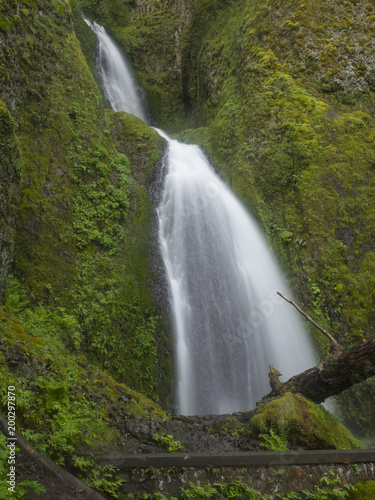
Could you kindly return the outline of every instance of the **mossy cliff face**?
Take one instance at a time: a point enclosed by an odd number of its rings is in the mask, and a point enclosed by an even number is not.
[[[374,215],[369,201],[374,194],[375,135],[372,33],[374,22],[373,6],[366,1],[346,2],[256,2],[213,0],[132,2],[81,0],[80,5],[88,16],[104,24],[127,52],[149,97],[156,121],[168,130],[186,128],[182,137],[202,143],[223,175],[262,224],[270,242],[283,263],[302,304],[346,346],[371,335],[374,324]],[[24,160],[20,209],[17,224],[14,272],[17,280],[23,282],[33,307],[40,302],[54,312],[58,308],[72,319],[65,338],[75,350],[82,349],[107,369],[149,395],[166,395],[170,390],[171,368],[166,321],[150,284],[163,279],[154,272],[157,266],[149,256],[155,247],[150,232],[153,224],[152,205],[145,183],[152,183],[164,143],[145,124],[124,114],[104,113],[101,97],[78,42],[74,26],[93,72],[94,40],[80,18],[76,3],[73,15],[69,5],[41,0],[35,3],[2,1],[1,97],[15,121]],[[328,348],[320,337],[316,340],[322,353]]]
[[[170,393],[171,368],[165,319],[160,318],[158,300],[150,293],[154,281],[146,262],[148,253],[156,251],[151,245],[151,225],[152,204],[145,186],[161,155],[165,142],[144,124],[139,122],[128,148],[126,135],[116,143],[111,138],[99,90],[89,69],[74,31],[72,11],[68,2],[64,4],[41,0],[36,3],[2,2],[1,86],[1,97],[14,119],[24,162],[20,193],[21,201],[16,227],[14,274],[27,291],[31,307],[41,302],[52,311],[59,308],[75,318],[75,327],[68,332],[67,339],[73,349],[82,350],[103,367],[145,393],[167,400]],[[134,150],[143,151],[136,164]],[[137,248],[137,259],[131,259]]]
[[[369,201],[374,195],[374,142],[375,124],[372,111],[374,106],[374,61],[370,35],[374,27],[374,7],[368,2],[256,2],[217,2],[196,3],[197,13],[187,35],[183,60],[185,91],[192,109],[191,124],[208,127],[203,140],[211,147],[212,155],[233,187],[258,216],[265,228],[269,240],[284,264],[302,303],[346,345],[371,335],[374,322],[374,220]]]
[[[0,100],[0,147],[1,151],[0,162],[0,261],[0,304],[4,303],[6,294],[6,287],[8,272],[13,259],[13,254],[15,231],[15,220],[19,203],[19,185],[22,165],[19,147],[15,134],[15,126],[11,116],[4,104]]]
[[[375,21],[375,6],[366,0],[352,2],[299,0],[270,1],[220,0],[153,1],[121,4],[115,0],[81,0],[82,8],[90,15],[106,26],[128,54],[149,96],[157,121],[169,130],[185,127],[180,139],[202,144],[223,176],[257,217],[289,278],[301,305],[346,347],[373,335],[375,320],[374,310],[375,294],[375,221],[371,200],[375,193],[375,122],[374,117],[375,63],[372,37]],[[328,352],[328,344],[324,338],[312,332],[321,355]],[[165,96],[160,101],[163,111],[152,104],[159,91]]]

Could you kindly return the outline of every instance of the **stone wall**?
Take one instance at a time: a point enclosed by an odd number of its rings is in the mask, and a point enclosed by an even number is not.
[[[322,477],[339,478],[342,484],[355,484],[362,481],[375,480],[375,450],[324,450],[279,452],[223,453],[201,454],[196,453],[184,454],[117,455],[101,456],[100,465],[112,465],[119,469],[119,473],[126,481],[122,486],[122,491],[127,494],[132,493],[136,499],[145,494],[154,494],[159,492],[168,497],[181,497],[181,489],[201,485],[240,482],[264,494],[270,495],[285,494],[289,491],[298,492],[305,490],[312,490]]]
[[[122,487],[124,492],[132,493],[137,499],[146,493],[154,493],[159,492],[168,497],[171,496],[180,498],[180,488],[188,486],[190,482],[194,485],[212,485],[225,482],[239,481],[265,494],[284,494],[289,491],[299,492],[303,490],[311,490],[319,481],[321,477],[328,476],[332,473],[338,476],[345,483],[355,484],[361,481],[375,480],[375,463],[364,463],[362,464],[336,464],[314,465],[273,465],[267,466],[229,467],[183,468],[139,469],[123,473],[127,481]]]

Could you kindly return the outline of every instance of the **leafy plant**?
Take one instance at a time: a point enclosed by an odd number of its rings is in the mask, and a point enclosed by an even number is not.
[[[329,476],[323,476],[319,481],[318,485],[315,485],[314,491],[303,491],[306,500],[341,500],[348,499],[351,491],[353,490],[353,486],[348,484],[343,484],[341,479],[332,472],[331,472]]]
[[[261,438],[265,441],[259,445],[264,448],[271,451],[288,451],[288,443],[286,435],[287,431],[284,431],[281,436],[276,433],[274,429],[270,428],[268,434],[259,434],[259,438]]]
[[[175,440],[173,436],[169,434],[161,434],[156,433],[152,437],[155,442],[159,443],[170,453],[174,453],[179,451],[183,451],[183,447],[180,441],[176,440]]]
[[[229,500],[231,499],[240,498],[246,500],[267,500],[268,497],[263,495],[258,491],[235,479],[234,481],[226,483],[220,483],[212,485],[194,485],[189,482],[189,488],[185,489],[181,489],[181,497],[185,500],[197,498],[225,498]]]
[[[290,491],[288,492],[287,492],[285,496],[279,498],[283,500],[301,500],[301,497],[297,493]]]
[[[82,473],[81,475],[83,480],[89,485],[96,489],[108,494],[115,498],[118,498],[118,491],[121,485],[125,482],[124,478],[118,476],[119,469],[112,466],[97,466],[91,457],[72,456],[73,462],[75,468]]]
[[[181,497],[186,500],[197,498],[212,498],[218,495],[218,490],[214,486],[208,485],[202,485],[194,486],[191,482],[188,489],[181,489]]]
[[[354,463],[355,464],[351,464],[351,468],[353,471],[355,475],[359,475],[359,469],[358,464]]]
[[[158,492],[151,494],[147,494],[147,493],[142,495],[142,500],[178,500],[177,497],[167,497],[163,494],[159,492]]]
[[[120,470],[112,466],[103,466],[99,467],[92,468],[92,477],[88,480],[88,484],[94,488],[98,490],[108,494],[115,498],[118,498],[119,489],[121,485],[125,482],[125,479],[116,475]]]

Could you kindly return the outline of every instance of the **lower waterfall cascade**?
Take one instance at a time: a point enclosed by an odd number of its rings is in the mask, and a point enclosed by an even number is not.
[[[198,146],[182,144],[156,129],[168,142],[168,149],[164,159],[166,174],[161,203],[158,208],[160,247],[170,287],[175,335],[176,361],[177,412],[185,415],[230,413],[254,408],[257,401],[270,390],[268,375],[269,365],[274,365],[283,375],[284,380],[314,365],[316,360],[311,344],[297,312],[277,295],[277,291],[291,295],[280,270],[259,228],[236,197],[217,175]],[[98,61],[104,92],[114,110],[131,112],[145,121],[146,114],[136,86],[124,57],[101,26],[86,20],[98,37],[100,47]]]

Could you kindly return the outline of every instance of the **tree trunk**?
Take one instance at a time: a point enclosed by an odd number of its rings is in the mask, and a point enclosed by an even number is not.
[[[300,394],[316,403],[324,402],[327,398],[338,394],[355,384],[365,380],[375,375],[375,339],[356,345],[352,348],[342,353],[336,352],[326,358],[317,366],[295,376],[291,378],[286,382],[275,383],[272,391],[262,399],[265,400],[279,396],[287,391]]]

